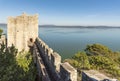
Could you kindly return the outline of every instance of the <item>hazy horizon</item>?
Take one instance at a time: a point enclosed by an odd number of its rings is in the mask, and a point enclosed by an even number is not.
[[[69,27],[75,26],[88,27],[93,27],[91,26],[96,27],[101,27],[99,26],[104,27],[120,27],[120,26],[115,26],[103,25],[60,25],[48,24],[41,24],[43,25],[39,24],[39,26],[69,26],[67,27],[71,26]],[[0,23],[0,25],[7,25],[7,23]]]

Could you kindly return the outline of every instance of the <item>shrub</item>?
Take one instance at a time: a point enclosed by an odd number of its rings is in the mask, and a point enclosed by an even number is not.
[[[35,80],[36,72],[33,62],[32,55],[28,52],[24,52],[18,53],[16,48],[13,46],[8,49],[5,49],[5,45],[2,45],[2,48],[0,50],[0,81],[33,81]]]

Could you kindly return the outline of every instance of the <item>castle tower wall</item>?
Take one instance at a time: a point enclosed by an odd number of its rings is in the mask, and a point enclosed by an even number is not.
[[[8,37],[7,41],[8,47],[12,45],[12,44],[19,50],[17,51],[21,51],[23,50],[27,51],[29,50],[29,46],[28,48],[30,42],[34,42],[36,38],[37,36],[38,38],[38,15],[34,15],[30,16],[26,14],[22,14],[21,16],[18,16],[14,18],[15,17],[9,17],[8,20]]]

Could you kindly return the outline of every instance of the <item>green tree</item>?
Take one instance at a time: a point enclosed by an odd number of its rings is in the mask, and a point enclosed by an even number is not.
[[[90,45],[87,45],[87,46],[85,50],[86,54],[91,55],[106,55],[112,53],[112,51],[107,47],[103,45],[99,44],[94,44]]]
[[[92,68],[94,69],[102,70],[102,69],[111,69],[111,68],[117,68],[118,67],[118,64],[116,64],[115,62],[106,57],[103,57],[103,56],[89,56],[89,62],[91,66],[93,66]],[[95,67],[94,67],[95,66]]]
[[[85,54],[85,52],[79,52],[73,56],[72,59],[77,60],[75,61],[78,65],[77,65],[78,68],[80,68],[80,69],[89,69],[90,67],[89,61],[87,55]],[[76,62],[76,61],[78,61]],[[78,62],[78,63],[77,62]]]
[[[3,46],[0,48],[0,81],[34,81],[36,76],[36,72],[33,61],[32,56],[29,52],[24,52],[18,53],[16,48],[13,46],[9,48],[7,48],[6,50],[5,45],[1,45]]]
[[[1,36],[3,32],[2,28],[1,30],[0,28],[0,39],[1,37]]]

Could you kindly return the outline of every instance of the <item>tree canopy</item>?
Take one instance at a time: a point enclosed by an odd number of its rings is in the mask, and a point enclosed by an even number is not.
[[[110,54],[112,51],[106,46],[99,44],[93,44],[91,45],[87,45],[86,49],[85,50],[86,54],[91,55],[103,55]]]
[[[3,32],[2,28],[1,30],[0,28],[0,39],[1,37],[1,36]]]
[[[30,53],[28,52],[24,52],[18,53],[16,48],[13,46],[8,49],[5,48],[5,45],[2,45],[0,49],[0,81],[34,81],[36,76],[36,70],[34,66],[32,57]]]

